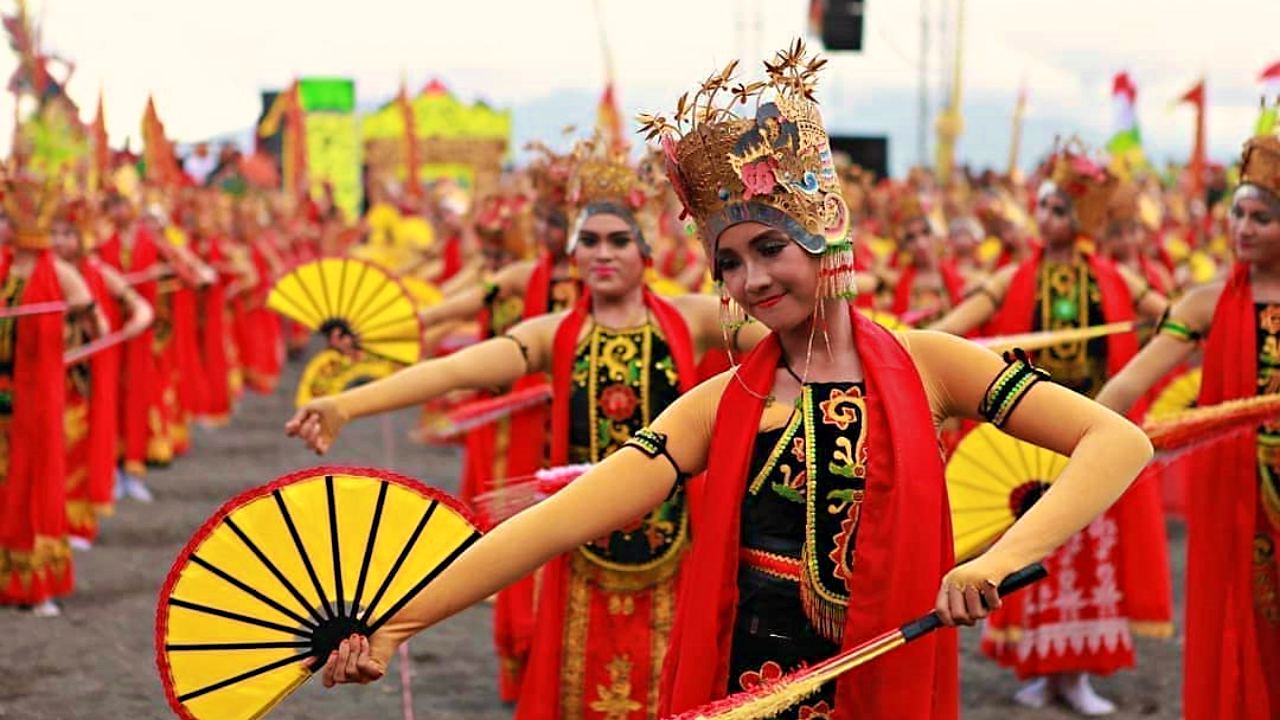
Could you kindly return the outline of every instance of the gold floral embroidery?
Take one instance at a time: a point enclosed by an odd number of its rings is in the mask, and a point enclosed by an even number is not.
[[[610,676],[610,682],[608,686],[601,685],[597,687],[597,699],[590,704],[591,709],[604,715],[604,720],[626,720],[631,713],[641,710],[645,707],[631,697],[632,684],[630,679],[632,664],[626,654],[614,658],[606,668]]]
[[[608,601],[608,610],[611,615],[625,615],[629,616],[635,613],[635,607],[634,598],[628,595],[610,595]]]

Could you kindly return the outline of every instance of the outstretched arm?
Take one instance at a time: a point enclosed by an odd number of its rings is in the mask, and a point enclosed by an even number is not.
[[[1191,354],[1201,336],[1206,333],[1222,287],[1221,283],[1195,289],[1181,299],[1162,322],[1156,334],[1124,368],[1107,382],[1097,396],[1098,402],[1120,413],[1126,413],[1141,396]]]
[[[1003,299],[1013,274],[1017,270],[1015,265],[1002,270],[978,288],[940,320],[930,325],[928,329],[957,335],[965,335],[990,319],[995,313]]]
[[[316,399],[300,408],[285,426],[286,435],[298,437],[312,449],[322,454],[328,450],[340,429],[350,420],[419,404],[454,390],[498,387],[510,384],[526,373],[548,369],[552,340],[561,314],[538,318],[519,324],[502,337],[493,338],[442,358],[426,360],[382,379],[330,397]]]
[[[1049,381],[1033,384],[1014,407],[997,420],[1004,431],[1020,439],[1070,457],[1049,491],[982,556],[953,570],[944,580],[939,602],[948,592],[975,593],[986,587],[993,588],[1009,574],[1026,565],[1041,560],[1103,512],[1121,496],[1153,454],[1150,442],[1139,428],[1102,405]],[[929,391],[931,403],[940,415],[986,420],[979,410],[993,381],[1007,366],[995,353],[964,340],[933,332],[907,332],[907,343]]]
[[[344,643],[344,648],[330,658],[324,673],[325,684],[371,681],[380,677],[397,646],[412,635],[480,601],[522,577],[558,555],[603,536],[652,510],[670,494],[678,475],[671,461],[660,455],[654,458],[635,448],[626,445],[553,496],[502,523],[468,549],[430,585],[387,622],[368,642]],[[723,375],[700,386],[671,404],[651,425],[652,431],[665,435],[670,457],[683,473],[694,474],[704,469],[713,419],[728,376]]]

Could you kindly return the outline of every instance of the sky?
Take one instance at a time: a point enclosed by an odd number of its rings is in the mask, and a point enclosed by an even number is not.
[[[671,108],[679,95],[732,58],[742,57],[744,76],[806,29],[806,0],[503,0],[493,2],[426,0],[219,0],[29,0],[46,49],[76,63],[69,91],[89,120],[101,89],[112,142],[135,139],[147,94],[152,94],[171,138],[184,142],[244,133],[260,112],[259,91],[278,88],[300,75],[353,77],[361,106],[374,107],[394,94],[403,77],[415,90],[437,76],[459,96],[513,109],[516,143],[555,133],[565,125],[590,126],[606,73],[599,28],[607,35],[624,115]],[[1191,147],[1193,112],[1170,103],[1203,76],[1207,81],[1209,154],[1220,160],[1234,159],[1258,116],[1259,71],[1280,59],[1280,1],[1266,0],[1077,0],[1071,4],[1035,0],[965,0],[963,105],[966,125],[956,152],[962,162],[1003,168],[1009,153],[1010,118],[1020,85],[1028,88],[1022,164],[1049,150],[1055,136],[1078,135],[1089,144],[1103,144],[1112,131],[1111,77],[1128,70],[1138,86],[1138,119],[1150,156],[1185,159]],[[818,90],[829,132],[888,135],[895,173],[916,162],[922,11],[927,12],[929,41],[924,70],[932,112],[941,105],[957,0],[866,0],[865,52],[835,54]],[[7,149],[12,125],[13,99],[0,97],[0,149]],[[3,53],[0,70],[7,75],[17,63],[11,53]],[[7,13],[14,0],[0,0]]]

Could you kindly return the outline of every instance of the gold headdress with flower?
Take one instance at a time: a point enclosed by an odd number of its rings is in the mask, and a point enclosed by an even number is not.
[[[1280,200],[1280,134],[1269,133],[1250,138],[1244,145],[1241,164],[1240,179],[1241,184],[1255,185],[1269,192]]]
[[[688,92],[679,99],[673,116],[643,115],[639,118],[648,140],[661,139],[668,176],[687,213],[695,218],[711,256],[718,236],[726,227],[751,220],[783,229],[809,253],[824,256],[822,280],[826,296],[851,296],[853,272],[849,211],[841,191],[828,140],[813,93],[819,72],[827,60],[807,54],[803,41],[799,40],[764,64],[767,80],[733,84],[737,60],[705,79],[690,101]],[[754,102],[754,114],[738,115],[734,109]]]
[[[52,177],[40,179],[21,169],[9,169],[0,176],[0,190],[4,211],[13,227],[15,235],[15,246],[21,249],[40,250],[49,248],[51,243],[50,231],[61,204],[62,183],[60,178]]]
[[[570,155],[557,153],[542,142],[532,142],[526,145],[526,150],[534,154],[527,168],[527,174],[537,201],[546,203],[561,209],[566,202],[568,183],[572,165]]]
[[[1105,232],[1108,215],[1108,208],[1118,184],[1118,179],[1101,164],[1089,158],[1081,143],[1076,139],[1066,146],[1059,148],[1049,160],[1047,179],[1053,184],[1053,188],[1070,199],[1080,231],[1087,236],[1097,239]]]
[[[650,230],[653,223],[648,211],[657,195],[657,190],[629,159],[626,153],[612,148],[609,142],[598,136],[578,142],[573,151],[566,199],[575,227],[569,238],[570,252],[576,242],[577,230],[585,220],[595,214],[606,213],[615,215],[630,224],[642,252],[647,258],[652,252],[646,238],[646,230]]]

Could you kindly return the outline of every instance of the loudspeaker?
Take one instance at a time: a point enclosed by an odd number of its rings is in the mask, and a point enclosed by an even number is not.
[[[876,178],[880,179],[888,177],[889,161],[889,145],[887,136],[851,136],[831,135],[829,139],[832,152],[842,152],[848,155],[852,162],[866,170],[873,172]]]
[[[827,51],[862,51],[863,33],[865,0],[821,0],[823,5],[821,13],[821,41]]]

